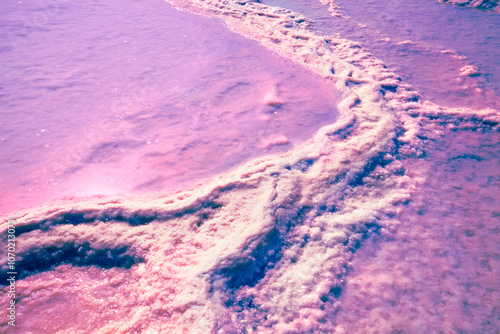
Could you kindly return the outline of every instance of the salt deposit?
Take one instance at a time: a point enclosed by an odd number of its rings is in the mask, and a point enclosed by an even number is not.
[[[498,154],[500,114],[493,108],[447,108],[422,99],[418,92],[359,44],[338,36],[322,36],[309,29],[310,21],[298,13],[249,1],[168,1],[181,10],[223,19],[233,31],[255,40],[276,53],[331,81],[342,95],[339,120],[320,129],[309,140],[286,151],[260,157],[182,191],[148,198],[97,196],[84,199],[70,198],[16,213],[18,267],[23,276],[17,283],[19,326],[10,332],[161,333],[412,333],[459,332],[496,333],[500,327],[499,316],[499,181],[500,162]],[[2,262],[2,282],[7,274],[6,262]],[[2,234],[7,235],[7,218],[2,222]]]
[[[440,2],[446,4],[450,4],[458,6],[468,7],[487,11],[492,11],[498,13],[500,13],[500,7],[498,1],[499,0],[437,0]]]

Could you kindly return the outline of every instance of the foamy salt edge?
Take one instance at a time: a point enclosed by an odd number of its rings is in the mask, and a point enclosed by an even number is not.
[[[490,12],[500,13],[500,8],[498,0],[436,0],[437,2],[448,5],[452,5],[469,8],[478,9]],[[329,5],[329,9],[332,15],[339,17],[350,18],[342,14],[339,8],[335,3],[335,0],[320,0],[324,5]]]
[[[500,13],[500,7],[498,3],[498,0],[436,0],[439,2],[445,4],[450,4],[462,7],[466,7],[499,13]]]
[[[156,198],[136,199],[97,196],[89,199],[68,199],[12,215],[17,221],[19,262],[38,250],[70,243],[88,243],[92,249],[128,248],[127,254],[145,262],[133,265],[120,279],[130,293],[123,318],[114,319],[95,329],[94,333],[237,333],[241,332],[278,333],[335,332],[335,315],[340,306],[332,292],[342,284],[355,249],[377,228],[382,235],[390,235],[399,223],[393,218],[400,212],[423,181],[405,174],[402,164],[396,157],[415,157],[423,155],[429,142],[441,136],[440,129],[429,120],[437,119],[456,128],[487,128],[496,132],[500,119],[497,111],[442,107],[422,100],[413,89],[360,45],[344,39],[318,36],[309,31],[307,18],[290,11],[245,1],[194,1],[168,0],[177,8],[199,14],[221,18],[236,32],[258,41],[271,50],[334,82],[343,97],[338,107],[342,117],[335,123],[322,128],[308,141],[285,153],[258,158],[232,171],[202,183],[191,189]],[[25,301],[36,309],[36,300],[30,299],[30,283],[32,278],[16,283]],[[2,223],[2,235],[6,234],[7,218]]]

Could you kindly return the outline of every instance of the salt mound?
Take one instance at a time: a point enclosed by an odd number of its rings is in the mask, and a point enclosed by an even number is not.
[[[464,76],[477,76],[479,75],[479,71],[477,67],[470,65],[466,66],[465,66],[460,69],[461,74],[459,75]]]
[[[264,98],[264,103],[270,106],[278,106],[283,104],[284,103],[282,99],[278,97],[276,89],[273,89],[267,93],[266,94]]]

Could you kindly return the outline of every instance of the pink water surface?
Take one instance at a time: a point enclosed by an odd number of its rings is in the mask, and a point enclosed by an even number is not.
[[[254,156],[287,149],[312,135],[320,126],[333,122],[337,116],[335,95],[332,84],[298,66],[271,53],[257,43],[233,33],[221,22],[175,10],[161,0],[114,0],[103,2],[88,0],[72,2],[62,0],[31,2],[1,0],[0,33],[8,38],[0,38],[0,195],[0,215],[66,196],[124,194],[131,195],[161,193],[228,169]],[[290,143],[266,147],[266,137],[286,136]],[[282,104],[270,106],[265,96],[282,100]]]
[[[441,105],[453,107],[496,108],[500,107],[500,45],[498,37],[500,33],[500,21],[497,14],[451,6],[444,6],[434,0],[413,1],[409,0],[335,0],[339,12],[344,17],[332,16],[328,10],[329,6],[320,1],[298,0],[262,0],[266,4],[283,7],[300,13],[314,21],[314,28],[326,35],[334,35],[338,34],[347,39],[359,42],[385,64],[396,71],[404,81],[412,85],[424,98]],[[462,75],[461,69],[465,66],[474,66],[478,68],[477,74],[471,77]]]

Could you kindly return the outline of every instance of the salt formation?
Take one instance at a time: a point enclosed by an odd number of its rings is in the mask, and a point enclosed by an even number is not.
[[[273,89],[266,93],[265,97],[264,98],[264,103],[270,106],[278,106],[282,104],[283,104],[283,102],[281,98],[280,99],[277,93],[276,88],[273,88]]]
[[[437,0],[440,2],[446,4],[451,4],[459,6],[469,7],[478,9],[500,13],[500,8],[498,0]]]
[[[469,65],[470,66],[464,66],[464,67],[460,69],[461,75],[462,76],[475,76],[479,75],[479,71],[477,67]]]
[[[182,10],[224,19],[233,30],[257,41],[278,53],[333,81],[343,95],[339,107],[341,118],[334,124],[321,128],[312,139],[288,152],[257,159],[188,190],[156,198],[134,199],[99,197],[67,200],[17,214],[19,266],[27,277],[18,282],[19,316],[25,329],[49,333],[76,331],[98,333],[316,333],[393,332],[422,333],[455,331],[492,333],[499,328],[498,258],[498,154],[499,113],[492,109],[445,108],[422,100],[418,93],[358,44],[338,37],[321,37],[308,30],[308,19],[294,12],[245,1],[168,1]],[[86,312],[93,321],[80,318]],[[2,281],[7,272],[2,262]],[[1,230],[6,234],[6,221]]]
[[[262,139],[259,145],[262,148],[267,148],[274,145],[278,145],[285,144],[289,143],[289,139],[286,136],[278,134],[274,134]]]

